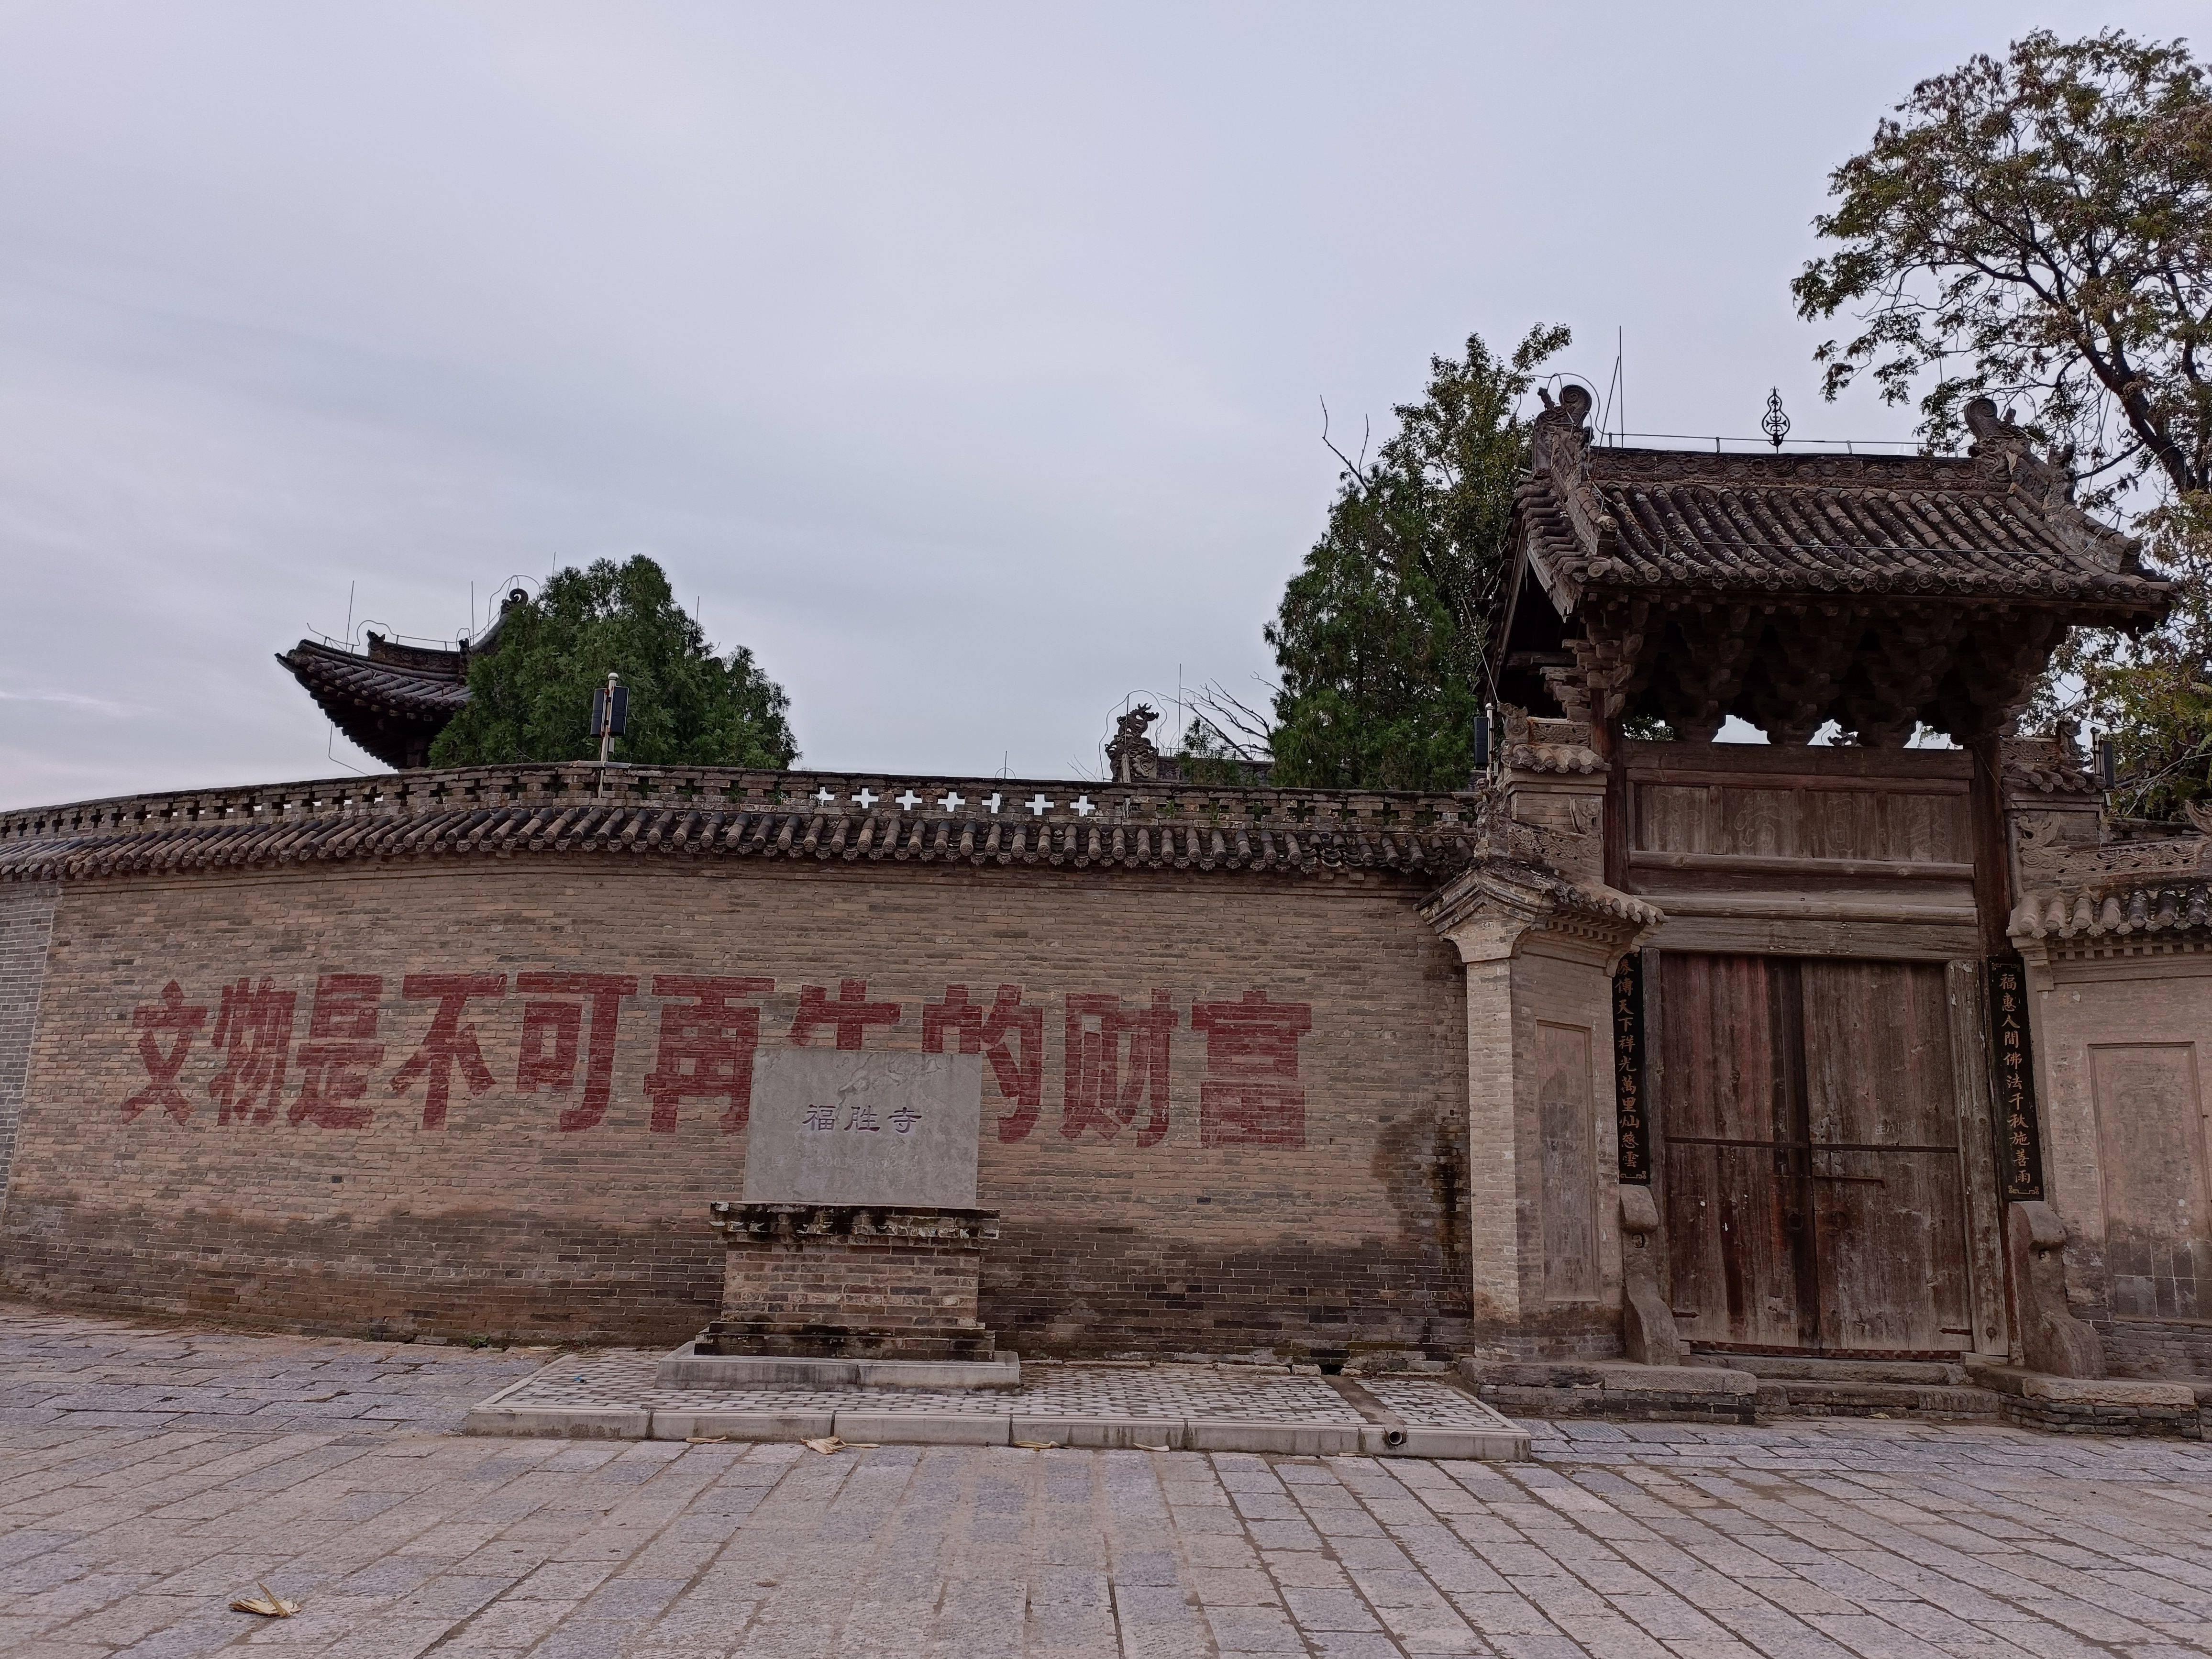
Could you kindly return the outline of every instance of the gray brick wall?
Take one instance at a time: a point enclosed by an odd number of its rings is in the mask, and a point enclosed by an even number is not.
[[[0,886],[0,1206],[4,1204],[23,1103],[31,1044],[37,1020],[58,885],[53,882]]]

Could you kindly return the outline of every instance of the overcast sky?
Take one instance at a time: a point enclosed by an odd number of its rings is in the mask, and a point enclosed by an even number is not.
[[[1419,392],[1428,357],[1478,331],[1503,348],[1539,319],[1575,329],[1563,366],[1604,383],[1624,330],[1627,425],[1636,431],[1749,434],[1778,385],[1802,437],[1902,438],[1911,418],[1865,396],[1824,407],[1788,295],[1827,175],[1914,82],[2033,27],[2185,34],[2197,5],[2132,3],[1114,5],[248,4],[28,0],[0,15],[0,805],[371,770],[271,658],[305,635],[364,625],[450,640],[517,574],[641,551],[659,559],[720,643],[744,642],[790,693],[803,765],[843,769],[1079,775],[1127,696],[1212,679],[1263,696],[1261,625],[1323,521],[1337,471],[1318,434],[1324,396],[1341,435]]]

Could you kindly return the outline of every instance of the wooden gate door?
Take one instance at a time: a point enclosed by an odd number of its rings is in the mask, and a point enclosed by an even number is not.
[[[1716,1347],[1885,1355],[1951,1354],[1971,1346],[1965,1194],[1943,969],[1938,964],[1668,953],[1661,957],[1662,1139],[1674,1306],[1687,1340]]]

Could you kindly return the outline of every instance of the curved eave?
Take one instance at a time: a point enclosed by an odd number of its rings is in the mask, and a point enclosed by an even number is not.
[[[349,739],[387,764],[401,768],[422,764],[431,740],[470,699],[466,685],[441,673],[414,672],[306,641],[276,659]]]

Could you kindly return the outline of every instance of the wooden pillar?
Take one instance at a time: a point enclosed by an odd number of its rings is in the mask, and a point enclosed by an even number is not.
[[[1984,959],[2011,953],[2011,946],[2007,929],[2013,905],[2009,846],[2006,829],[2002,776],[2002,738],[1993,735],[1973,739],[1967,746],[1974,764],[1970,787],[1971,830],[1975,871],[1974,890],[1980,951]]]

